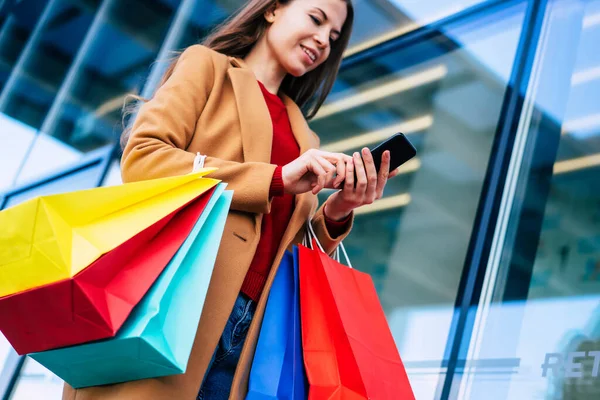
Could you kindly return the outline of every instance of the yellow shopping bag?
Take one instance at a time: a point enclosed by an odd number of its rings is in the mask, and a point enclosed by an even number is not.
[[[103,187],[35,198],[0,212],[0,297],[16,293],[72,277],[103,255],[213,187],[221,181],[203,177],[216,169],[206,168],[192,174],[130,183],[112,187]]]

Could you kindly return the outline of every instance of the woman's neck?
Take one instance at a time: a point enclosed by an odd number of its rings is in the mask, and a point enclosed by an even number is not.
[[[268,91],[274,94],[277,94],[285,76],[286,72],[276,59],[264,40],[259,40],[254,46],[244,59],[244,61],[254,73],[256,77],[265,87]]]

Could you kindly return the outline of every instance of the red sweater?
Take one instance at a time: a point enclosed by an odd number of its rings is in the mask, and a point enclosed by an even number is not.
[[[273,199],[270,213],[264,215],[262,220],[261,235],[255,254],[242,286],[241,291],[257,302],[263,290],[265,283],[278,248],[294,209],[294,196],[284,192],[282,177],[282,167],[299,157],[300,151],[292,131],[286,108],[283,102],[278,96],[267,91],[265,87],[259,82],[263,94],[270,113],[273,125],[273,136],[271,158],[271,163],[279,166],[275,171],[271,185],[270,194]],[[329,233],[334,237],[338,236],[344,231],[349,219],[337,222],[326,218],[326,222]]]

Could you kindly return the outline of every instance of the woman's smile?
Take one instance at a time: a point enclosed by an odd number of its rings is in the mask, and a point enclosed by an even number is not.
[[[300,45],[301,48],[303,52],[308,58],[309,62],[310,62],[309,65],[312,65],[318,58],[318,53],[314,50],[310,48]]]

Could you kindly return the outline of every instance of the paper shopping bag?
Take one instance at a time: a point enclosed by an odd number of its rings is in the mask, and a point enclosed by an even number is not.
[[[306,398],[307,385],[303,363],[301,342],[299,284],[297,247],[294,247],[293,252],[286,251],[279,267],[271,288],[264,315],[249,379],[249,389],[246,400],[275,400],[279,399],[302,400]]]
[[[215,188],[202,194],[187,205],[177,210],[102,256],[72,278],[0,298],[0,329],[19,355],[73,345],[114,336],[133,308],[140,300],[167,265],[189,234],[205,208]]]
[[[102,255],[189,202],[203,192],[215,186],[220,181],[202,177],[215,169],[205,169],[194,174],[137,182],[111,187],[103,187],[35,198],[0,212],[0,297],[20,292],[72,277],[92,263]]]
[[[401,399],[415,399],[404,367],[390,331],[370,275],[347,267],[330,258],[320,250],[313,250],[300,246],[300,283],[303,347],[306,369],[309,382],[309,399]]]
[[[218,196],[213,196],[191,233],[167,267],[146,295],[133,311],[115,337],[81,345],[35,353],[30,356],[75,388],[121,382],[183,373],[186,369],[215,262],[216,257],[232,197],[232,191],[225,191]]]

